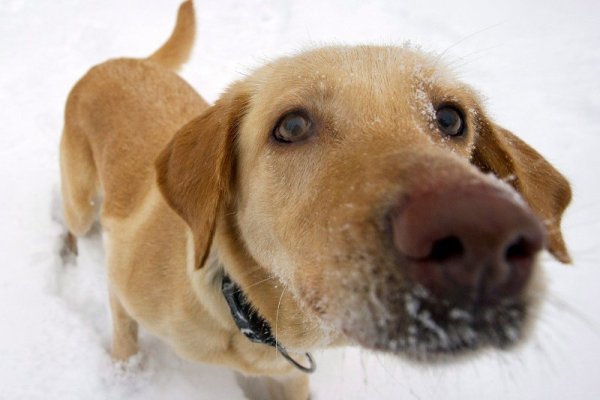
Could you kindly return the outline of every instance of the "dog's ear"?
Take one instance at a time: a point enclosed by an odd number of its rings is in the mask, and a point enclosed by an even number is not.
[[[227,200],[231,190],[235,157],[234,152],[237,129],[247,105],[247,96],[235,95],[232,89],[202,114],[188,123],[180,129],[156,160],[157,181],[161,191],[168,203],[189,225],[194,237],[196,268],[201,268],[209,254],[215,230],[216,222],[221,204]]]
[[[483,120],[480,125],[480,132],[475,144],[472,162],[485,172],[491,172],[514,187],[543,221],[546,226],[548,238],[547,249],[555,258],[563,263],[570,263],[571,259],[563,239],[560,226],[562,214],[571,200],[571,189],[568,182],[553,166],[531,147],[510,132],[491,122]]]

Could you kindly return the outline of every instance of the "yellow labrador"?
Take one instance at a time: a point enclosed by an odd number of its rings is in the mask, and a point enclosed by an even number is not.
[[[104,231],[113,322],[113,357],[123,360],[137,352],[137,323],[163,339],[186,359],[226,365],[248,375],[268,376],[280,382],[281,396],[290,399],[308,398],[307,374],[315,364],[306,352],[312,349],[351,343],[424,361],[454,357],[487,347],[504,348],[521,341],[543,289],[535,259],[545,247],[561,262],[570,262],[560,231],[560,218],[572,195],[567,181],[531,147],[489,119],[476,93],[453,76],[439,60],[409,47],[371,46],[321,48],[273,61],[232,86],[211,107],[173,71],[187,59],[194,37],[194,14],[191,1],[181,6],[173,36],[148,59],[114,59],[94,67],[73,87],[67,102],[61,149],[62,192],[67,225],[73,236],[85,235],[93,222],[100,197],[100,220]]]

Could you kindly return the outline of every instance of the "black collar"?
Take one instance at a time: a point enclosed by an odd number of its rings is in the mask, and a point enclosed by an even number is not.
[[[282,356],[294,366],[303,372],[307,373],[311,373],[315,371],[316,365],[309,353],[305,353],[309,366],[307,367],[300,364],[290,356],[285,348],[273,337],[270,326],[267,321],[260,316],[252,307],[241,288],[225,274],[222,279],[221,290],[230,309],[231,314],[236,325],[245,336],[251,341],[255,343],[260,343],[275,347]]]

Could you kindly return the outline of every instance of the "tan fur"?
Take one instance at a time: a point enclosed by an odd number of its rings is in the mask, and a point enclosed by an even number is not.
[[[236,328],[218,286],[224,270],[237,282],[286,348],[298,352],[347,342],[343,332],[370,319],[370,284],[384,287],[389,280],[387,249],[382,243],[380,224],[388,206],[416,185],[436,184],[445,173],[471,180],[491,180],[480,171],[491,171],[503,178],[514,174],[514,186],[551,227],[549,249],[561,262],[570,260],[560,234],[560,217],[570,198],[568,183],[539,154],[488,119],[476,94],[424,54],[411,49],[390,47],[323,48],[273,62],[232,86],[212,107],[172,71],[188,56],[194,28],[191,1],[181,6],[176,30],[166,45],[146,60],[116,59],[94,67],[74,86],[67,103],[61,150],[62,189],[67,223],[72,234],[84,235],[92,223],[98,194],[103,196],[99,215],[105,234],[113,325],[113,357],[123,360],[137,352],[137,323],[162,338],[184,358],[226,365],[246,374],[274,376],[284,383],[283,399],[307,399],[309,383],[270,347],[249,342]],[[319,132],[306,143],[288,146],[273,142],[269,135],[280,116],[301,107],[314,117]],[[430,105],[449,101],[462,105],[470,128],[465,138],[450,141],[441,137],[431,121]],[[392,271],[392,278],[402,282],[400,272]]]
[[[171,37],[155,52],[147,58],[167,68],[174,70],[178,70],[181,65],[189,58],[195,37],[195,15],[192,1],[185,1],[180,7],[178,12],[176,26]]]
[[[479,139],[480,144],[476,148],[474,156],[474,163],[484,170],[494,171],[499,177],[507,179],[523,196],[534,210],[542,217],[547,227],[548,239],[548,249],[557,259],[564,263],[570,263],[571,259],[566,248],[560,229],[560,217],[565,207],[571,201],[571,191],[568,183],[563,176],[533,149],[510,132],[496,125],[485,127]]]

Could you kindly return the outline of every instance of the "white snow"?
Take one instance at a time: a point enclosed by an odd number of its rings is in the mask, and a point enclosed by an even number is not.
[[[600,227],[600,156],[600,2],[592,0],[553,1],[381,0],[287,0],[198,0],[199,32],[193,58],[182,75],[211,102],[227,84],[266,60],[317,44],[345,43],[402,44],[407,39],[439,54],[466,81],[482,92],[495,119],[533,145],[572,180],[575,199],[564,220],[564,230],[576,263],[573,267],[561,266],[546,255],[544,261],[550,294],[530,342],[510,354],[494,352],[456,364],[421,368],[397,359],[351,348],[314,353],[319,368],[312,381],[314,399],[600,399],[600,294],[600,254],[598,234]],[[143,356],[126,366],[112,365],[107,350],[110,338],[100,234],[82,241],[77,265],[62,266],[58,256],[60,225],[57,221],[58,147],[65,99],[72,85],[90,66],[115,56],[147,56],[163,42],[172,28],[178,0],[65,0],[45,1],[3,0],[0,4],[0,349],[0,399],[243,399],[233,373],[223,368],[195,364],[181,360],[155,338],[142,333]]]

